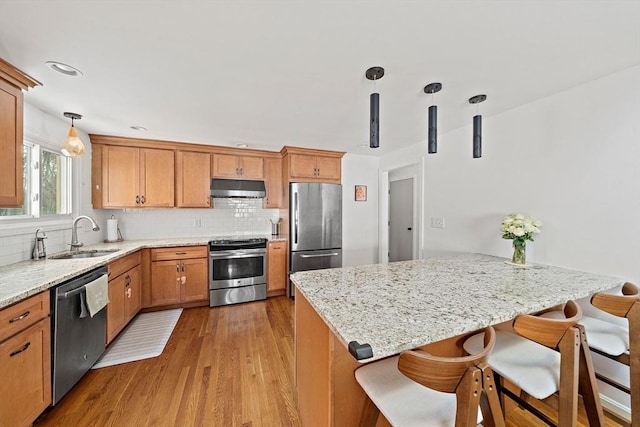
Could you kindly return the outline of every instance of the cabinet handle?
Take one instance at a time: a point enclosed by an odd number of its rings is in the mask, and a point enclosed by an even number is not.
[[[13,323],[24,319],[30,315],[30,311],[27,311],[21,315],[16,317],[9,320],[9,323]]]
[[[136,204],[140,204],[140,197],[138,194],[136,197]]]
[[[181,265],[181,272],[184,274],[185,269],[184,264],[183,262]]]
[[[180,273],[180,264],[176,264],[176,272],[179,273]]]
[[[240,170],[240,174],[242,177],[243,173],[243,167],[241,167]]]
[[[143,194],[141,197],[141,203],[144,204],[145,204],[146,200],[145,196]]]
[[[10,357],[13,357],[25,351],[30,347],[31,343],[29,342],[27,342],[24,346],[19,349],[14,351],[10,353]]]
[[[130,276],[128,274],[125,278],[125,286],[130,286],[131,280]]]
[[[273,251],[274,250],[278,250],[282,248],[283,247],[277,246],[272,246]]]
[[[237,166],[235,169],[236,175],[239,175],[239,169]]]
[[[209,205],[210,205],[210,198],[207,198],[206,200],[206,204]]]
[[[176,252],[175,255],[185,255],[188,253],[184,252]]]

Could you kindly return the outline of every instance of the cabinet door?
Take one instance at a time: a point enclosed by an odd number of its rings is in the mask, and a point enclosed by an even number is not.
[[[178,151],[176,154],[176,207],[210,207],[210,181],[211,155],[208,153]]]
[[[240,169],[240,174],[243,178],[252,179],[263,179],[264,175],[264,160],[262,157],[246,156],[242,156],[239,163]]]
[[[180,295],[181,284],[180,263],[173,260],[167,261],[158,261],[152,262],[151,271],[151,305],[156,306],[180,303]]]
[[[341,159],[333,157],[326,157],[318,156],[316,164],[317,172],[317,177],[324,180],[335,181],[341,181]]]
[[[282,160],[278,158],[264,158],[264,175],[266,191],[266,196],[263,202],[263,208],[278,208],[282,207],[283,188],[282,183]]]
[[[268,242],[267,255],[267,289],[269,293],[276,294],[285,293],[286,287],[286,272],[287,268],[286,264],[287,244],[285,241]]]
[[[125,290],[126,274],[123,274],[109,281],[108,290],[109,303],[107,306],[107,335],[106,340],[108,345],[112,341],[124,327],[127,321],[125,310]]]
[[[124,274],[125,278],[125,287],[124,291],[125,305],[125,323],[127,323],[137,314],[141,307],[141,266],[137,266]]]
[[[23,95],[20,88],[11,85],[0,79],[0,151],[2,155],[0,159],[0,207],[20,207],[23,203]]]
[[[214,154],[212,172],[212,176],[218,178],[238,178],[240,175],[240,167],[238,163],[238,156],[233,155],[219,154]]]
[[[174,170],[175,163],[174,156],[174,151],[170,150],[152,149],[140,149],[140,196],[141,206],[146,207],[172,207],[175,205],[174,198],[175,177]]]
[[[182,276],[183,276],[181,288],[181,298],[182,302],[206,301],[209,297],[208,278],[208,259],[204,258],[199,258],[195,259],[188,259],[179,261],[181,268]]]
[[[293,178],[316,178],[316,156],[311,155],[295,154],[290,154],[290,176]]]
[[[29,328],[0,344],[0,367],[2,380],[0,382],[0,426],[29,426],[45,408],[51,404],[51,375],[50,324],[49,318],[45,318]]]
[[[103,208],[139,207],[139,149],[135,148],[115,146],[105,146],[103,150]]]

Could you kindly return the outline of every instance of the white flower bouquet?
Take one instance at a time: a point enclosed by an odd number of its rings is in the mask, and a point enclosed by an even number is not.
[[[513,240],[514,253],[511,261],[516,264],[526,264],[526,256],[525,249],[527,240],[533,241],[532,235],[540,233],[542,223],[531,216],[520,214],[508,214],[503,219],[501,226],[502,238]]]

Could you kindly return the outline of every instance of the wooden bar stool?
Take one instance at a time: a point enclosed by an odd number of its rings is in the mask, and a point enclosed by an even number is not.
[[[558,319],[527,315],[519,315],[513,322],[514,333],[499,330],[496,335],[496,344],[487,361],[496,374],[520,388],[522,395],[542,400],[557,392],[559,396],[558,423],[559,427],[573,427],[577,425],[578,394],[582,395],[590,426],[604,426],[604,418],[600,402],[592,364],[583,327],[577,323],[582,316],[582,310],[574,301],[568,301],[564,308],[564,318]],[[553,421],[534,407],[526,400],[506,388],[502,388],[498,378],[497,385],[500,393],[508,396],[549,425],[556,425]],[[474,352],[482,346],[480,336],[473,336],[464,343],[464,348],[469,352]]]
[[[640,427],[640,290],[634,285],[628,282],[623,285],[620,296],[604,293],[595,294],[591,299],[591,305],[605,312],[628,320],[628,328],[599,319],[585,316],[581,322],[584,326],[592,351],[630,367],[629,373],[630,387],[627,387],[599,374],[596,375],[598,379],[630,394],[631,402],[632,427]]]
[[[420,350],[404,351],[398,356],[370,363],[359,368],[355,372],[356,379],[368,397],[360,422],[361,427],[375,427],[380,411],[394,427],[435,426],[475,427],[482,419],[477,412],[480,405],[485,427],[504,427],[504,420],[495,386],[493,373],[486,363],[487,356],[494,346],[495,340],[495,331],[490,327],[483,332],[484,339],[477,354],[463,357],[444,357],[434,356]]]

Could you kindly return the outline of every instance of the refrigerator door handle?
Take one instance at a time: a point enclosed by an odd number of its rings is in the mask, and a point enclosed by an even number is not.
[[[302,258],[311,258],[324,257],[337,256],[340,254],[336,252],[331,252],[333,253],[319,254],[312,254],[314,255],[303,254],[299,255],[301,259]]]
[[[294,194],[294,243],[297,244],[298,242],[298,229],[299,213],[298,198],[298,194],[296,191]]]

